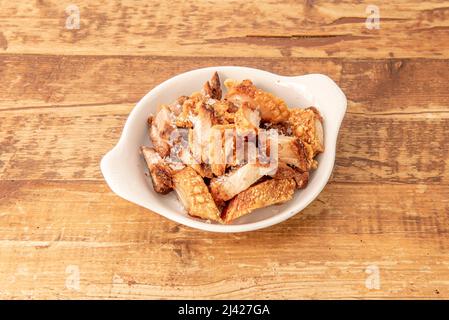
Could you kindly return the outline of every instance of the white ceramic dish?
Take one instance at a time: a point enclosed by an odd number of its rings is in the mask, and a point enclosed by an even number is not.
[[[218,232],[241,232],[254,230],[274,225],[291,217],[302,210],[315,199],[325,186],[333,170],[338,132],[346,110],[346,97],[339,87],[327,76],[318,74],[290,77],[283,76],[252,68],[228,66],[221,66],[194,70],[176,76],[160,84],[144,96],[137,104],[128,117],[120,139],[116,146],[105,155],[101,162],[101,170],[107,183],[115,193],[125,199],[179,223],[202,230]],[[210,78],[214,71],[218,71],[221,81],[230,78],[239,80],[250,79],[255,85],[284,99],[290,107],[302,107],[315,106],[323,116],[324,120],[325,152],[318,156],[319,167],[311,175],[308,186],[304,189],[296,191],[293,199],[285,204],[260,209],[238,219],[234,223],[226,225],[211,223],[187,215],[178,201],[174,192],[167,195],[161,195],[154,192],[149,178],[144,175],[147,166],[139,152],[139,146],[150,144],[147,132],[147,119],[150,114],[155,112],[158,105],[171,102],[181,95],[186,95],[199,90],[206,81]]]

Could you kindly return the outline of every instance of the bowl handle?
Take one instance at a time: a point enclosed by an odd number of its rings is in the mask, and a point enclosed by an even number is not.
[[[123,167],[126,162],[123,158],[119,148],[116,146],[108,152],[102,159],[100,165],[101,171],[107,184],[114,193],[127,200],[131,200],[130,187],[123,181],[127,181],[126,176],[126,168]]]

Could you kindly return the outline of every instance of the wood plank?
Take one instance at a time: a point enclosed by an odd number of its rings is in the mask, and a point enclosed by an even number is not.
[[[1,181],[0,186],[0,215],[3,222],[0,226],[0,295],[1,299],[22,297],[39,298],[316,298],[369,298],[380,297],[449,298],[449,239],[448,234],[449,212],[448,187],[423,185],[356,185],[331,183],[309,207],[293,218],[279,225],[255,232],[239,234],[222,234],[206,233],[176,224],[117,197],[101,182]],[[366,270],[374,266],[380,269],[380,289],[369,289]],[[79,290],[73,286],[73,274],[79,270]]]
[[[446,135],[449,130],[449,1],[399,0],[380,4],[380,29],[368,30],[365,25],[369,1],[308,1],[240,0],[158,1],[76,1],[81,13],[80,30],[65,29],[67,3],[51,0],[22,3],[0,1],[0,232],[0,299],[98,298],[247,299],[350,298],[449,298],[449,146]],[[130,110],[143,95],[159,83],[183,71],[215,65],[244,65],[291,76],[309,73],[326,73],[340,85],[348,99],[348,112],[341,129],[335,168],[329,184],[310,206],[284,223],[251,233],[219,234],[202,232],[182,226],[113,195],[104,182],[99,169],[99,160],[117,141]]]
[[[365,22],[369,14],[367,7],[373,3],[369,1],[354,2],[349,0],[335,2],[321,1],[241,1],[236,0],[222,1],[148,1],[144,3],[130,0],[115,2],[110,1],[94,3],[86,0],[75,1],[80,10],[80,29],[66,30],[67,4],[54,0],[46,0],[27,3],[3,2],[0,17],[0,49],[3,53],[37,54],[141,55],[190,56],[249,57],[340,57],[367,58],[406,57],[449,58],[448,27],[449,5],[448,1],[417,1],[401,0],[379,4],[380,16],[380,29],[367,30]]]
[[[4,80],[0,84],[0,91],[3,97],[0,105],[0,179],[82,179],[97,180],[102,179],[98,166],[101,158],[117,141],[127,116],[134,103],[156,84],[175,74],[199,66],[208,66],[220,63],[220,59],[214,58],[207,59],[189,58],[181,59],[150,57],[122,57],[118,58],[102,57],[9,56],[0,58],[0,74]],[[346,93],[349,101],[348,111],[341,132],[333,181],[343,182],[408,183],[449,183],[449,168],[445,160],[449,155],[449,147],[446,142],[446,134],[449,124],[449,93],[447,89],[447,72],[449,68],[449,60],[385,60],[376,61],[335,59],[331,60],[315,59],[250,59],[240,63],[284,74],[296,75],[305,73],[320,72],[328,74],[334,78]],[[226,59],[226,64],[235,64],[237,59]],[[129,71],[122,74],[125,67]]]
[[[30,110],[24,113],[15,111],[0,117],[1,126],[0,147],[0,173],[2,179],[103,179],[99,169],[99,162],[101,158],[118,140],[128,113],[131,109],[132,105],[108,105],[84,108],[76,106],[68,108]]]
[[[201,58],[193,57],[171,58],[157,56],[143,57],[124,56],[120,57],[88,56],[30,56],[0,55],[0,93],[2,97],[0,101],[0,109],[12,110],[13,108],[50,107],[88,105],[134,103],[156,85],[173,76],[197,68],[221,65],[239,65],[257,68],[288,76],[293,76],[311,73],[322,73],[330,76],[339,84],[353,105],[350,111],[366,114],[370,116],[395,116],[399,113],[448,112],[449,94],[447,88],[449,69],[449,61],[427,59],[421,60],[399,59],[372,60],[283,58]]]
[[[42,179],[103,180],[98,166],[102,156],[116,144],[132,105],[108,105],[83,108],[78,107],[29,110],[19,115],[15,112],[2,113],[0,117],[0,127],[2,134],[0,138],[0,178],[18,180]],[[387,118],[371,118],[368,123],[364,116],[348,114],[344,121],[339,138],[336,166],[331,180],[341,182],[414,183],[449,184],[449,166],[446,160],[449,155],[449,147],[446,141],[449,128],[449,118],[425,118],[421,119]]]

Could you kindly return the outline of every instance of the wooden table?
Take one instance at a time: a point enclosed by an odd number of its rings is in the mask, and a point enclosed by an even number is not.
[[[380,29],[366,27],[366,18],[373,15],[367,3],[348,1],[220,1],[105,1],[99,5],[86,0],[74,0],[80,11],[80,29],[71,29],[77,22],[66,11],[66,3],[54,0],[30,2],[1,1],[0,23],[0,299],[33,298],[273,298],[449,298],[449,44],[449,1],[401,1],[380,2]],[[280,225],[256,232],[237,234],[217,234],[201,232],[174,223],[114,195],[105,184],[99,169],[100,158],[116,143],[129,112],[145,93],[162,81],[181,72],[212,65],[238,65],[255,67],[286,75],[324,73],[336,80],[348,97],[348,111],[341,130],[334,173],[328,186],[306,210]],[[369,17],[370,26],[377,26]]]

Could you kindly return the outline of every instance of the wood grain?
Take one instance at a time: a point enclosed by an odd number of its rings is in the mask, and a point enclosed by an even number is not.
[[[85,0],[75,1],[80,11],[80,29],[70,30],[65,28],[68,15],[65,11],[68,4],[53,0],[46,0],[33,3],[17,3],[2,0],[0,49],[7,53],[123,55],[205,56],[234,57],[355,57],[375,58],[398,57],[418,57],[449,58],[448,30],[449,26],[449,1],[417,1],[399,0],[392,2],[384,2],[379,6],[380,16],[380,29],[367,30],[365,22],[370,13],[368,7],[373,1],[354,2],[349,0],[332,2],[326,1],[241,1],[237,0],[223,1],[148,1],[144,3],[130,0],[93,2]]]
[[[98,168],[99,160],[117,141],[127,116],[136,101],[158,83],[175,74],[200,66],[219,65],[219,59],[189,59],[125,57],[116,58],[102,57],[20,57],[0,57],[0,72],[5,80],[0,85],[5,98],[0,104],[0,129],[5,133],[0,140],[0,160],[3,164],[1,171],[3,179],[58,179],[103,180]],[[449,71],[449,63],[445,60],[399,60],[393,59],[374,61],[331,59],[293,59],[286,61],[279,59],[239,59],[239,63],[287,75],[295,75],[315,72],[328,74],[335,79],[345,92],[349,100],[348,113],[344,121],[340,136],[335,171],[332,179],[339,182],[408,183],[449,183],[449,167],[446,161],[440,161],[449,157],[449,147],[446,141],[446,134],[449,128],[449,93],[447,89],[447,75]],[[227,59],[225,64],[234,64],[236,59]],[[122,71],[125,66],[129,72],[123,75]],[[95,76],[102,73],[102,82]]]
[[[18,182],[2,182],[1,190],[8,192],[6,200],[1,202],[2,219],[6,222],[0,226],[0,268],[5,276],[0,278],[1,297],[65,298],[70,297],[110,298],[286,298],[351,297],[355,298],[394,297],[448,297],[449,293],[446,279],[449,275],[448,243],[449,203],[447,197],[448,187],[420,185],[358,185],[331,183],[313,204],[302,213],[282,224],[256,232],[240,234],[219,234],[205,233],[175,224],[118,198],[102,182],[71,182],[22,181]],[[373,265],[379,266],[381,278],[381,290],[369,290],[365,284],[367,268]],[[67,266],[78,265],[80,276],[79,291],[66,288]]]
[[[113,57],[97,56],[0,55],[0,75],[3,80],[0,84],[1,99],[0,108],[10,110],[14,108],[48,107],[114,104],[128,103],[134,104],[145,94],[156,85],[177,74],[197,68],[224,65],[239,65],[253,67],[284,75],[293,76],[310,73],[324,73],[334,79],[342,88],[352,106],[350,111],[367,114],[369,116],[387,116],[391,112],[393,117],[399,113],[447,112],[449,101],[447,86],[449,64],[448,60],[422,59],[395,59],[391,58],[379,60],[349,59],[262,58],[213,58],[184,57],[178,58],[155,56],[138,57],[128,56]]]
[[[310,298],[449,298],[449,146],[446,135],[449,130],[449,18],[449,1],[397,1],[380,4],[380,30],[368,30],[365,26],[369,1],[203,1],[76,1],[81,13],[80,30],[66,30],[66,3],[50,0],[20,3],[0,0],[0,221],[0,299],[147,298],[289,299]],[[245,65],[285,75],[324,73],[335,79],[348,98],[348,111],[340,132],[335,168],[329,184],[307,209],[286,222],[264,230],[240,234],[205,233],[179,225],[117,197],[106,187],[99,170],[99,160],[117,141],[130,110],[141,97],[160,82],[187,70],[214,65]],[[377,269],[380,282],[374,288],[370,280]]]

